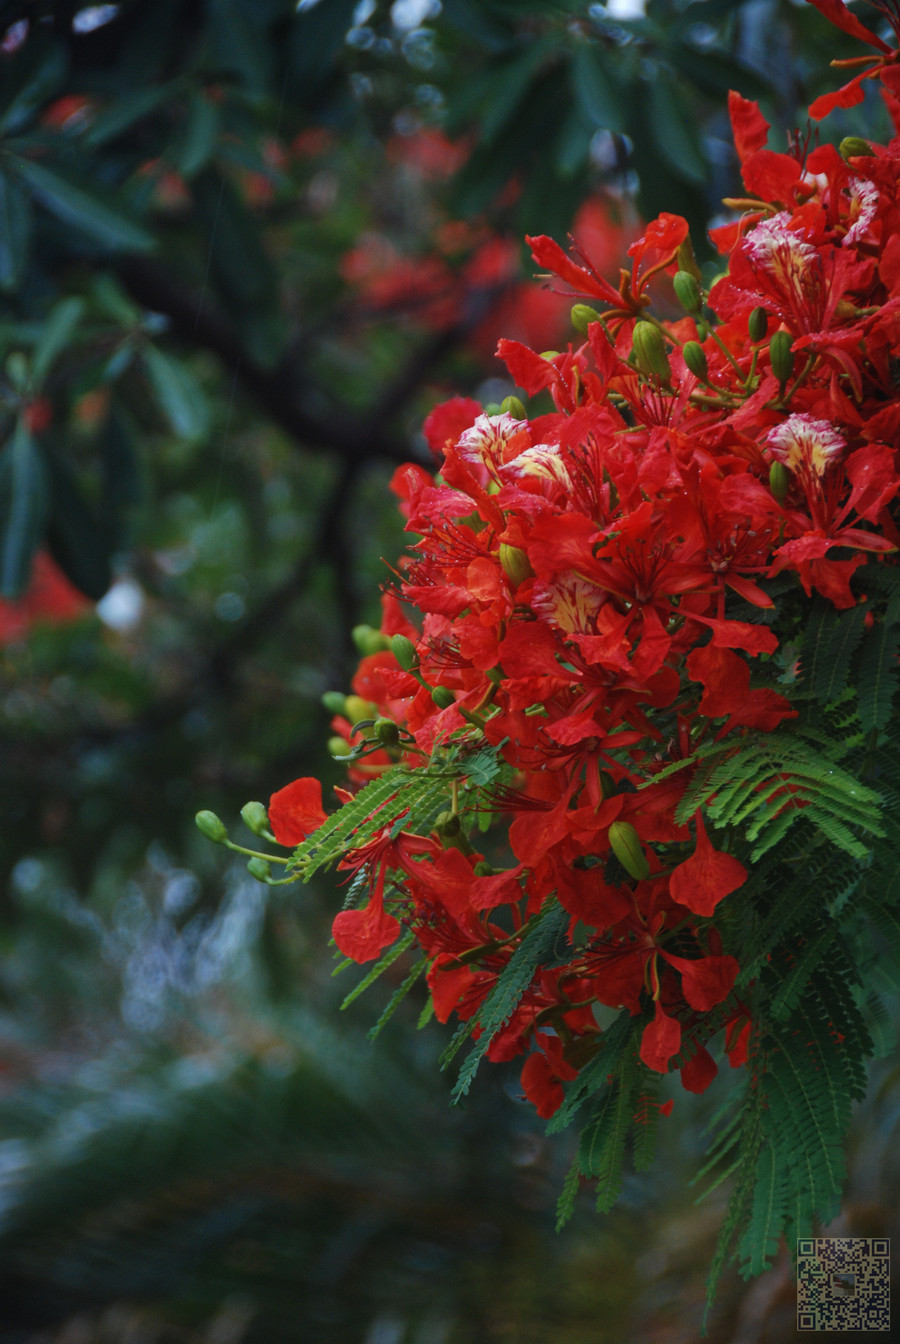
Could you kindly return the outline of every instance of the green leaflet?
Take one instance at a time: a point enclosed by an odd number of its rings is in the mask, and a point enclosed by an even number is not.
[[[900,648],[900,626],[890,625],[886,621],[879,624],[867,636],[860,658],[858,693],[858,711],[863,730],[867,733],[884,730],[890,721],[893,698],[897,687],[898,670],[897,655]]]
[[[756,1182],[753,1193],[751,1217],[738,1246],[738,1254],[744,1263],[743,1272],[745,1277],[758,1274],[769,1268],[777,1250],[785,1215],[786,1198],[782,1173],[779,1166],[775,1147],[770,1141],[761,1146],[757,1160]]]
[[[371,969],[355,987],[347,994],[340,1006],[342,1011],[349,1007],[365,990],[381,976],[384,971],[406,951],[415,940],[415,933],[409,929],[403,936],[386,951]]]
[[[566,1090],[565,1101],[547,1124],[547,1134],[554,1133],[568,1126],[580,1106],[604,1084],[608,1075],[616,1071],[622,1058],[630,1052],[637,1053],[636,1035],[642,1030],[642,1023],[631,1018],[626,1013],[620,1013],[611,1025],[603,1032],[599,1049],[587,1065],[582,1068],[577,1077]]]
[[[394,992],[375,1024],[369,1029],[367,1036],[369,1040],[375,1040],[413,986],[427,967],[427,959],[423,957],[416,961],[401,984]]]
[[[452,1095],[454,1103],[467,1094],[480,1062],[498,1031],[508,1021],[531,982],[537,967],[547,962],[553,954],[558,940],[562,938],[571,916],[551,897],[539,913],[530,921],[525,934],[480,1010],[477,1019],[469,1026],[479,1025],[482,1035],[464,1062]]]
[[[636,1068],[632,1059],[624,1058],[617,1078],[604,1092],[591,1120],[582,1132],[579,1146],[578,1161],[583,1175],[597,1178],[596,1208],[601,1212],[608,1212],[615,1204],[621,1190],[626,1140],[632,1119]]]
[[[800,811],[807,820],[813,821],[835,846],[861,859],[867,855],[870,847],[853,834],[854,828],[872,835],[884,834],[879,821],[880,796],[838,765],[835,759],[800,736],[782,732],[718,743],[700,749],[689,761],[676,763],[677,769],[693,763],[696,772],[676,810],[676,821],[684,824],[702,806],[715,827],[740,829],[749,839],[760,841],[752,853],[755,860],[774,844],[767,832],[777,826],[776,838],[780,840],[792,822],[782,820],[785,815]],[[670,767],[653,777],[658,780],[675,771]]]
[[[836,701],[845,688],[853,654],[864,632],[865,608],[861,605],[845,610],[837,610],[822,597],[817,596],[803,642],[801,667],[808,680],[814,696],[820,704],[827,705]]]
[[[798,949],[791,965],[783,969],[779,966],[778,988],[771,998],[769,1009],[773,1017],[780,1020],[786,1017],[796,1008],[809,980],[812,969],[818,966],[828,952],[838,930],[833,921],[828,921],[813,929],[802,947]]]
[[[445,769],[436,770],[426,766],[417,771],[396,765],[367,785],[353,798],[335,812],[295,850],[290,865],[304,881],[330,862],[340,857],[347,849],[360,847],[401,815],[406,814],[403,825],[415,830],[427,824],[446,802],[451,776]]]
[[[817,1014],[808,1012],[802,1005],[778,1032],[763,1085],[769,1101],[763,1122],[771,1143],[784,1146],[786,1159],[784,1165],[794,1189],[808,1197],[813,1210],[826,1224],[837,1210],[845,1172],[842,1147],[845,1127],[849,1119],[850,1103],[841,1053]]]

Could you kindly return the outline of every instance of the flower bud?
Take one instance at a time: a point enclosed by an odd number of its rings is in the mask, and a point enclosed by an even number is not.
[[[205,837],[215,843],[220,844],[225,842],[228,837],[227,829],[224,824],[216,814],[209,810],[202,810],[195,815],[195,825]]]
[[[839,151],[842,157],[846,160],[852,157],[873,156],[874,151],[869,143],[860,137],[851,135],[846,137],[840,142]]]
[[[499,558],[501,566],[505,573],[516,586],[523,582],[534,574],[526,552],[522,549],[502,542],[499,547]]]
[[[418,666],[419,659],[415,644],[407,637],[401,634],[395,634],[391,640],[391,650],[401,668],[406,671],[411,671]]]
[[[439,708],[444,709],[448,708],[455,703],[455,695],[448,687],[438,686],[433,689],[431,693],[431,697],[433,701]]]
[[[353,641],[361,655],[366,656],[382,652],[390,648],[390,642],[389,638],[368,624],[361,624],[354,627],[351,633]]]
[[[351,695],[346,697],[344,704],[344,715],[351,724],[355,724],[367,719],[374,719],[378,714],[377,706],[357,695]]]
[[[638,880],[647,879],[650,871],[647,859],[637,831],[631,823],[615,820],[609,827],[609,838],[611,847],[617,859],[628,874]]]
[[[511,395],[504,398],[500,405],[500,411],[513,417],[514,419],[523,420],[527,418],[526,410],[521,400],[516,396]]]
[[[699,312],[702,306],[702,298],[698,284],[693,274],[686,270],[678,270],[675,275],[673,281],[674,292],[679,302],[686,312],[691,313]]]
[[[783,386],[791,376],[794,364],[794,356],[792,350],[792,338],[789,332],[779,330],[772,336],[769,347],[771,366],[773,374]]]
[[[670,380],[671,372],[666,352],[664,339],[659,328],[649,321],[637,320],[633,332],[633,350],[637,366],[646,375],[656,377],[665,382]]]
[[[322,696],[322,705],[333,715],[345,715],[347,698],[342,691],[327,691]]]
[[[779,504],[783,504],[789,490],[791,481],[791,475],[788,468],[783,462],[776,461],[771,464],[769,474],[769,483],[772,494]]]
[[[374,723],[374,734],[383,747],[393,748],[399,745],[400,738],[399,727],[394,721],[386,717],[379,717]]]
[[[758,306],[750,313],[748,321],[748,331],[751,341],[758,343],[765,339],[768,327],[768,315],[766,309]]]
[[[259,857],[253,857],[248,860],[247,867],[248,872],[257,880],[263,882],[267,882],[271,877],[271,867],[270,863]]]
[[[250,801],[241,808],[241,816],[245,824],[252,833],[258,836],[264,836],[269,829],[267,810],[261,802],[255,801]]]
[[[336,735],[329,738],[327,744],[327,749],[330,755],[334,758],[340,758],[348,756],[352,753],[353,749],[350,743],[341,736]]]
[[[572,325],[579,334],[587,335],[589,325],[600,320],[600,313],[591,306],[584,304],[576,304],[571,308],[570,317]]]
[[[708,365],[706,353],[698,341],[688,341],[681,349],[685,364],[691,373],[702,380],[706,380],[708,376]]]
[[[458,814],[448,810],[440,813],[434,823],[434,829],[441,837],[452,837],[458,835],[461,829],[461,822]]]
[[[477,877],[494,875],[499,870],[495,870],[491,864],[482,860],[475,864],[473,870],[473,875]]]

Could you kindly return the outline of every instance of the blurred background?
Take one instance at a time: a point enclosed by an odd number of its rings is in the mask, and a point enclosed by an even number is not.
[[[704,1126],[729,1079],[699,1099],[679,1091],[654,1171],[628,1183],[620,1208],[601,1220],[584,1191],[573,1221],[557,1235],[554,1205],[572,1153],[518,1098],[516,1067],[485,1070],[464,1108],[450,1108],[441,1029],[414,1030],[421,1003],[410,1001],[373,1044],[365,1039],[393,987],[379,982],[341,1014],[354,972],[334,978],[328,927],[344,896],[327,878],[308,888],[263,887],[194,830],[193,813],[211,807],[247,842],[238,809],[306,773],[339,783],[322,692],[348,689],[355,662],[350,628],[379,619],[379,586],[404,543],[389,477],[403,461],[429,461],[419,426],[434,403],[457,393],[496,403],[513,390],[492,351],[501,335],[549,349],[570,339],[567,302],[533,282],[524,233],[573,234],[601,271],[615,280],[628,244],[660,209],[687,215],[701,261],[705,228],[740,185],[724,106],[729,87],[760,101],[778,136],[808,137],[807,101],[838,82],[827,62],[854,45],[802,0],[394,0],[133,0],[101,5],[0,2],[0,933],[0,1344],[422,1344],[692,1341],[699,1337],[705,1279],[726,1187],[694,1205]],[[889,1235],[897,1187],[898,1078],[882,1062],[855,1127],[844,1233]],[[784,1257],[755,1285],[726,1276],[708,1325],[712,1344],[795,1338],[791,1263]],[[831,118],[825,134],[892,135],[877,97]]]

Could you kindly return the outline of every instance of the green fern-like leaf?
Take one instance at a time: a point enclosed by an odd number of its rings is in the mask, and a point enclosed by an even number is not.
[[[508,1021],[531,982],[537,967],[546,964],[555,953],[557,943],[564,935],[570,916],[552,897],[533,919],[493,989],[486,999],[477,1016],[477,1024],[481,1029],[479,1040],[465,1060],[452,1094],[453,1101],[457,1101],[467,1094],[478,1067],[496,1034]]]
[[[828,705],[837,700],[845,688],[853,654],[863,635],[864,629],[865,609],[861,605],[840,611],[818,596],[813,604],[813,611],[804,636],[801,658],[801,666],[815,698],[823,705]]]
[[[605,1089],[591,1118],[581,1135],[578,1158],[580,1169],[585,1176],[595,1177],[597,1181],[596,1206],[599,1212],[608,1212],[614,1205],[621,1191],[626,1142],[632,1118],[635,1076],[635,1071],[632,1061],[625,1059],[622,1063],[618,1077]]]
[[[743,1270],[745,1277],[757,1275],[769,1268],[778,1248],[778,1244],[784,1222],[787,1201],[783,1175],[774,1145],[769,1141],[761,1145],[756,1161],[756,1177],[749,1220],[738,1246],[738,1255],[744,1263]]]
[[[358,794],[334,813],[294,851],[290,866],[304,880],[343,854],[350,847],[360,847],[403,814],[403,825],[413,830],[428,824],[446,804],[452,772],[444,768],[412,770],[396,765],[363,787]]]
[[[605,1086],[607,1076],[617,1071],[623,1057],[627,1054],[635,1055],[637,1051],[636,1037],[642,1029],[641,1023],[622,1012],[604,1032],[597,1052],[582,1069],[566,1090],[564,1101],[547,1125],[547,1134],[561,1131],[568,1126],[582,1105],[599,1089]]]
[[[898,685],[898,651],[900,647],[900,625],[881,622],[868,634],[860,658],[858,692],[859,696],[858,707],[862,728],[866,733],[883,730],[891,719],[893,700]]]
[[[409,929],[393,946],[388,949],[364,977],[346,996],[340,1006],[342,1011],[346,1009],[400,957],[403,953],[415,940],[415,933]]]

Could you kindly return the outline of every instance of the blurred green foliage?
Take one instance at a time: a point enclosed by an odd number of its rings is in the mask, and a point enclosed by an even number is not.
[[[552,1209],[566,1158],[496,1081],[455,1112],[434,1066],[437,1034],[392,1030],[372,1049],[357,1039],[375,1014],[365,997],[341,1020],[327,962],[327,924],[342,895],[325,885],[275,901],[195,834],[190,818],[202,806],[236,819],[240,805],[308,772],[341,779],[322,749],[329,732],[321,692],[350,682],[353,625],[378,619],[377,590],[403,543],[386,483],[399,462],[427,459],[418,426],[436,400],[460,392],[497,400],[511,390],[489,353],[499,335],[530,335],[522,282],[523,232],[564,234],[588,196],[602,201],[616,247],[626,218],[670,209],[691,218],[697,250],[721,196],[739,186],[723,107],[729,86],[756,98],[781,131],[797,124],[847,42],[810,7],[783,0],[649,0],[642,18],[579,0],[317,0],[125,0],[118,4],[0,3],[0,621],[0,864],[9,879],[0,898],[0,1039],[0,1340],[161,1340],[299,1340],[409,1344],[509,1338],[569,1342],[626,1338],[642,1292],[651,1323],[677,1270],[683,1310],[698,1313],[714,1218],[673,1235],[665,1218],[648,1242],[647,1210],[683,1207],[678,1146],[702,1146],[694,1103],[672,1127],[670,1184],[634,1191],[624,1213],[602,1226],[588,1216],[555,1239]],[[63,575],[40,601],[29,585],[48,554]]]

